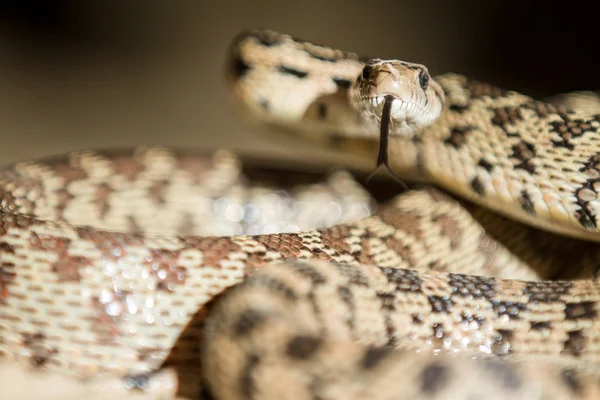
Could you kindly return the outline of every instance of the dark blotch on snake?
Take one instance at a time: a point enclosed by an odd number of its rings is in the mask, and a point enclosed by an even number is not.
[[[448,379],[448,372],[447,368],[437,362],[433,362],[423,369],[420,376],[421,380],[421,390],[425,393],[430,394],[434,394],[438,392],[446,383]]]
[[[264,322],[266,318],[265,314],[255,309],[250,309],[245,310],[239,314],[238,318],[234,325],[234,335],[238,337],[243,336],[248,336],[253,330]]]
[[[492,172],[495,166],[483,158],[479,160],[477,165],[483,168],[488,172]]]
[[[374,367],[389,354],[391,353],[392,349],[391,347],[369,347],[361,361],[362,368],[366,369],[370,369]]]
[[[530,214],[535,214],[535,210],[533,202],[529,194],[525,189],[521,193],[520,203],[523,210]]]
[[[570,320],[585,319],[593,319],[597,316],[597,312],[595,309],[595,302],[587,301],[586,302],[574,303],[568,303],[565,307],[565,311],[566,319]]]
[[[551,329],[552,327],[552,325],[550,321],[532,321],[530,324],[531,331],[532,330],[536,330]]]
[[[294,76],[300,79],[306,78],[309,74],[307,72],[301,71],[288,67],[281,65],[277,68],[280,73],[287,74]]]
[[[251,68],[241,57],[237,56],[235,56],[232,61],[231,68],[232,73],[235,78],[238,79],[242,78]]]
[[[252,287],[262,287],[277,293],[281,294],[289,300],[296,300],[297,296],[293,289],[288,286],[283,282],[275,278],[268,276],[264,274],[254,274],[243,284]]]
[[[563,347],[562,354],[566,354],[578,357],[583,351],[587,346],[588,339],[584,336],[581,330],[576,330],[567,332],[568,338],[565,342]]]
[[[478,177],[475,177],[471,182],[470,184],[473,191],[479,195],[483,195],[485,194],[485,190],[482,183],[481,182]]]
[[[296,336],[289,341],[286,352],[288,356],[294,359],[306,359],[310,357],[317,352],[323,343],[323,339],[319,337],[315,336],[304,335]]]

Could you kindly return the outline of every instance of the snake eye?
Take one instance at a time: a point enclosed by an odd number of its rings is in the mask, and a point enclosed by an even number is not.
[[[362,78],[365,80],[369,79],[370,76],[372,71],[372,66],[368,65],[366,65],[363,69],[362,74]]]
[[[430,79],[428,74],[426,70],[421,70],[420,74],[419,75],[419,83],[421,87],[423,90],[427,89],[429,82]]]

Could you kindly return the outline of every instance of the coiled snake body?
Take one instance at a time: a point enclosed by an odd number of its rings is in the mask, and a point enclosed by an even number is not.
[[[382,120],[389,114],[389,167],[400,176],[426,181],[462,198],[460,202],[435,189],[412,190],[376,208],[374,215],[330,226],[287,233],[219,235],[226,226],[215,219],[215,201],[243,200],[225,207],[229,220],[242,221],[256,206],[247,201],[250,191],[240,180],[236,161],[224,152],[212,160],[160,148],[147,148],[118,152],[83,151],[52,160],[22,162],[2,170],[0,177],[0,336],[2,393],[34,392],[36,397],[95,395],[159,398],[211,396],[218,399],[491,398],[597,398],[600,389],[596,373],[600,357],[599,284],[590,276],[600,262],[598,223],[600,180],[599,117],[586,111],[571,110],[452,74],[431,78],[425,67],[407,62],[369,60],[267,31],[251,31],[238,37],[232,47],[230,76],[236,96],[253,119],[362,157],[372,154]],[[331,177],[327,192],[340,202],[357,199],[364,205],[370,203],[358,185],[342,173]],[[307,190],[313,197],[324,189],[314,186]]]

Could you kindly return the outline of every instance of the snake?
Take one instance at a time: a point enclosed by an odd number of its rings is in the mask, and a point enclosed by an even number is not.
[[[434,76],[420,63],[364,57],[267,30],[248,30],[234,38],[227,56],[227,81],[240,117],[271,135],[329,149],[349,159],[345,169],[318,175],[309,161],[303,171],[278,164],[264,168],[224,150],[209,155],[165,147],[83,150],[55,157],[18,162],[0,169],[0,391],[2,398],[296,399],[463,399],[486,398],[544,399],[597,398],[600,393],[600,284],[594,277],[599,265],[600,117],[595,110],[540,100],[453,73]],[[397,181],[368,175],[365,165],[386,167],[394,178],[410,183],[410,189],[386,195]],[[378,183],[383,200],[375,199],[355,177]]]

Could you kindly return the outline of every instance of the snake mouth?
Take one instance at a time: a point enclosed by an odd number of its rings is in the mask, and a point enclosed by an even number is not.
[[[410,115],[424,113],[423,108],[413,102],[403,100],[392,94],[384,94],[380,95],[367,97],[368,102],[371,106],[373,111],[377,116],[381,117],[385,101],[387,96],[392,96],[393,100],[391,108],[391,117],[394,119],[406,119]]]

